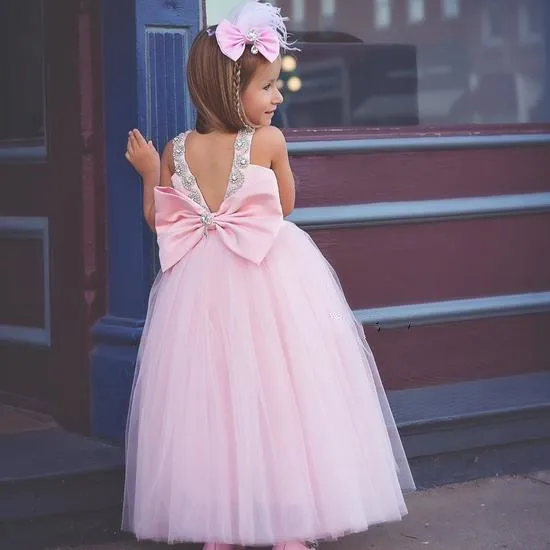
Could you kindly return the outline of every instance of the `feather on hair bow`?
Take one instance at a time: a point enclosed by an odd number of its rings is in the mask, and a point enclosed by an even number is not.
[[[280,43],[278,35],[276,31],[270,27],[265,26],[255,29],[251,29],[245,34],[236,26],[227,20],[223,20],[218,25],[215,33],[218,44],[223,54],[236,62],[241,57],[244,52],[246,45],[252,45],[251,52],[254,54],[261,53],[272,64],[280,54]]]

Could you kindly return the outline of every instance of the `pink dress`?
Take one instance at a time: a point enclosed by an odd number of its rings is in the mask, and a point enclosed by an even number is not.
[[[402,491],[415,489],[412,477],[370,349],[346,301],[334,272],[308,235],[293,224],[283,219],[276,178],[272,170],[249,163],[253,131],[241,131],[236,139],[233,169],[224,201],[217,212],[210,212],[185,160],[185,133],[174,139],[175,172],[171,187],[155,188],[156,221],[161,269],[151,291],[148,313],[138,357],[127,428],[126,455],[127,467],[123,527],[142,539],[266,545],[282,541],[323,539],[366,530],[371,524],[399,520],[407,513]]]

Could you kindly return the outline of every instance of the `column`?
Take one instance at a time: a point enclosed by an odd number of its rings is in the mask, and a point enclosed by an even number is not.
[[[108,312],[93,328],[94,345],[91,355],[91,413],[92,433],[96,436],[114,440],[123,439],[128,403],[138,347],[146,313],[150,286],[157,269],[155,241],[143,218],[141,181],[124,157],[128,130],[136,126],[161,150],[169,139],[192,125],[193,111],[187,89],[185,72],[187,55],[193,39],[198,31],[202,13],[201,0],[102,0],[103,52],[103,84],[104,94],[107,210]]]

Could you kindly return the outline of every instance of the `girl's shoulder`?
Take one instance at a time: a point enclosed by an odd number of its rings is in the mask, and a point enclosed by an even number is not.
[[[279,147],[283,144],[286,148],[286,140],[284,135],[282,131],[278,128],[274,126],[264,126],[255,130],[254,137],[255,142],[259,145],[263,145],[267,147]]]
[[[252,163],[268,167],[272,167],[275,162],[285,154],[286,150],[286,141],[284,135],[278,128],[271,126],[257,128],[253,134],[251,150],[251,159]]]
[[[287,150],[287,146],[285,137],[281,130],[274,126],[266,126],[257,129],[254,134],[253,141],[254,150],[262,156],[266,156],[273,159],[279,156]]]

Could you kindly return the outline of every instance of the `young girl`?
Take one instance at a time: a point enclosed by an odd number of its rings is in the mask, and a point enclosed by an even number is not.
[[[251,0],[245,3],[231,20],[198,34],[188,59],[188,85],[198,116],[195,130],[177,136],[165,148],[161,158],[136,129],[130,132],[126,157],[144,179],[144,216],[158,238],[161,270],[153,286],[136,371],[127,428],[127,469],[123,526],[141,539],[206,542],[205,550],[227,550],[232,545],[274,545],[279,550],[305,549],[304,542],[366,530],[372,524],[400,519],[407,512],[401,491],[415,487],[370,349],[345,300],[335,274],[307,234],[283,218],[293,210],[295,193],[284,135],[269,123],[283,99],[277,87],[281,63],[280,50],[289,47],[285,27],[278,8]]]

